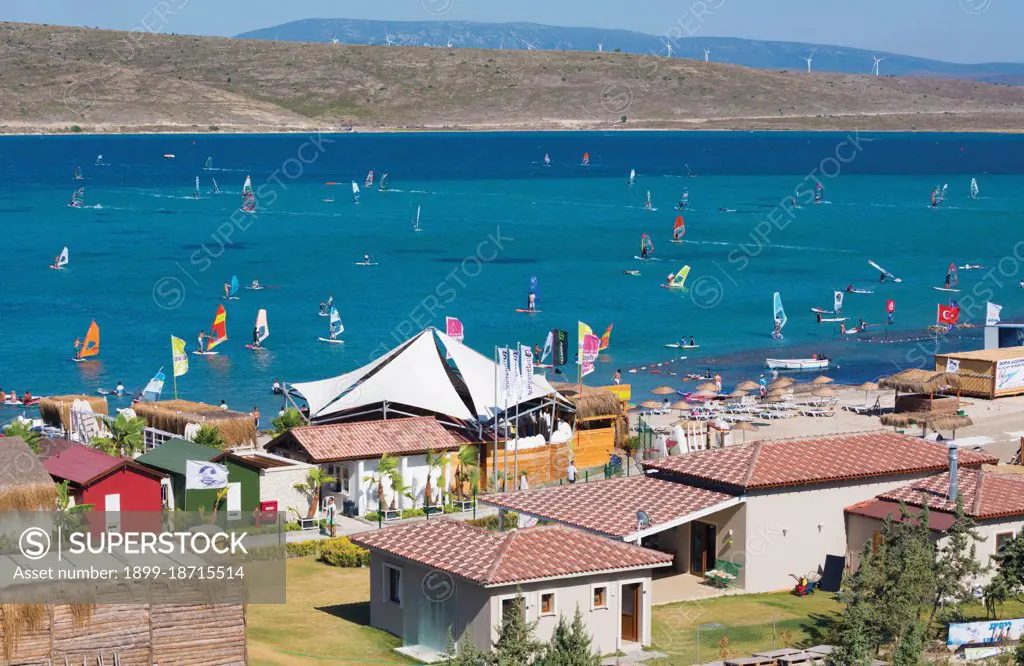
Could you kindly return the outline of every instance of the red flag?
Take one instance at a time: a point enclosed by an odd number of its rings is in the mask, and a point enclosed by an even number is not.
[[[889,299],[886,303],[886,309],[887,313],[892,314],[895,310],[895,300]]]
[[[960,311],[959,308],[940,305],[939,303],[938,308],[937,323],[948,325],[955,325],[958,320]]]

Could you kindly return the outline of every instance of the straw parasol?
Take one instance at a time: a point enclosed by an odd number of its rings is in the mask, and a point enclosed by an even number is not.
[[[709,398],[718,397],[718,392],[714,391],[699,390],[691,394],[691,396],[699,398]]]
[[[754,425],[747,421],[740,421],[731,425],[731,429],[736,430],[744,431],[743,440],[744,444],[746,441],[746,431],[751,431],[757,429]]]
[[[822,387],[814,390],[812,394],[818,397],[827,398],[836,397],[834,396],[838,395],[836,391],[828,387]]]
[[[683,411],[687,410],[692,409],[693,405],[685,400],[680,400],[671,404],[669,408],[676,410]]]
[[[53,511],[56,499],[56,487],[51,477],[38,458],[20,437],[1,437],[0,442],[0,458],[10,463],[0,468],[0,511]]]
[[[107,403],[104,397],[85,395],[64,395],[41,398],[38,406],[42,418],[45,423],[53,427],[59,427],[66,431],[70,430],[71,426],[70,419],[70,414],[73,403],[77,400],[87,401],[93,412],[105,415],[109,414]]]
[[[676,389],[669,386],[660,386],[652,390],[652,393],[658,395],[668,395],[676,393]]]
[[[769,392],[768,393],[765,399],[770,402],[780,402],[785,400],[789,397],[784,391],[780,390],[774,390]]]
[[[822,375],[815,378],[811,383],[817,385],[822,385],[831,383],[834,381],[832,378]]]
[[[880,420],[883,425],[898,427],[903,427],[909,425],[922,425],[922,437],[929,428],[934,431],[945,430],[952,430],[955,439],[956,428],[970,426],[974,423],[968,416],[964,416],[954,413],[940,413],[928,411],[922,412],[891,413],[883,415]]]
[[[208,424],[217,428],[231,447],[243,445],[256,445],[257,433],[253,417],[244,413],[221,409],[212,405],[182,400],[168,400],[155,402],[140,402],[133,407],[137,415],[146,420],[147,426],[184,436],[186,425],[191,423]]]
[[[749,392],[745,390],[737,389],[729,394],[729,397],[734,398],[741,398],[749,395]]]
[[[737,390],[752,391],[760,389],[760,384],[748,379],[743,381],[736,386]]]
[[[709,381],[700,384],[696,387],[697,391],[701,391],[712,392],[717,394],[721,386],[713,382]]]
[[[784,388],[792,385],[796,382],[791,378],[787,377],[780,377],[772,381],[769,385],[769,389]]]
[[[662,407],[662,403],[655,400],[649,400],[640,404],[640,406],[649,409],[656,409]]]
[[[857,387],[856,386],[857,390],[863,390],[865,393],[865,405],[868,400],[868,393],[879,389],[879,386],[876,382],[866,381]]]

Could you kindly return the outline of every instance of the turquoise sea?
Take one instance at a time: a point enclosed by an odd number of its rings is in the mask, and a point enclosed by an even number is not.
[[[0,387],[44,395],[110,388],[119,380],[132,392],[162,366],[168,375],[165,397],[172,393],[170,335],[182,336],[193,350],[198,331],[208,329],[219,304],[227,305],[229,339],[210,357],[189,356],[191,370],[177,382],[179,397],[275,414],[281,403],[268,390],[272,381],[308,381],[351,370],[430,324],[443,329],[446,314],[464,321],[467,343],[488,355],[496,344],[542,343],[547,330],[587,322],[599,333],[614,321],[611,345],[589,381],[605,384],[617,368],[641,390],[663,383],[683,385],[668,372],[720,371],[728,381],[760,373],[766,357],[826,353],[839,365],[829,373],[840,380],[859,381],[930,361],[936,344],[924,331],[951,295],[938,292],[950,263],[984,265],[986,270],[960,272],[962,318],[981,321],[988,298],[1004,306],[1004,321],[1023,310],[1024,137],[1017,135],[655,132],[11,137],[0,139],[0,216],[5,244],[0,293]],[[809,307],[831,307],[832,292],[850,284],[876,293],[847,296],[843,315],[881,324],[887,298],[896,301],[895,324],[843,339],[830,324],[817,324]],[[101,354],[94,363],[71,362],[73,339],[84,336],[92,318],[102,327]],[[345,324],[344,345],[320,344],[328,320],[318,316],[319,302],[332,294]],[[391,191],[364,188],[358,206],[352,202],[350,181],[362,182],[369,169],[390,173]],[[267,308],[271,335],[260,353],[246,349],[258,308]],[[689,190],[685,243],[668,242],[683,188]],[[772,340],[772,295],[780,291],[789,319],[782,340]],[[239,292],[239,301],[220,298],[232,274],[245,284],[256,278],[275,289]],[[978,347],[980,331],[960,330],[939,343],[943,349]],[[683,263],[691,266],[687,293],[658,288]],[[257,190],[257,215],[237,213],[246,174]],[[540,315],[520,315],[533,276],[540,284]],[[692,334],[702,347],[665,366],[680,354],[664,345]],[[652,236],[658,261],[637,262],[641,233]],[[947,202],[935,211],[927,206],[932,187],[949,183]],[[904,280],[880,286],[869,257]],[[47,269],[65,244],[70,250],[70,270]],[[85,186],[85,208],[66,207],[77,185]],[[810,204],[816,177],[824,186],[825,205]],[[979,179],[980,198],[968,198],[970,178]],[[656,211],[644,211],[643,198],[649,189]],[[379,266],[354,265],[367,252]],[[410,229],[419,207],[422,232]],[[633,188],[626,186],[631,167],[638,173]],[[71,180],[76,165],[82,168],[84,181]],[[197,175],[201,197],[191,197]],[[210,193],[215,178],[223,194]]]

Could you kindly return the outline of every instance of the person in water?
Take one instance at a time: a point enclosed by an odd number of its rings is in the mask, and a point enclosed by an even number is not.
[[[612,378],[613,384],[617,385],[621,384],[621,380],[622,378],[621,373],[621,369],[617,369]]]
[[[848,284],[848,285],[845,291],[848,293],[852,293],[853,291],[853,289],[852,284]]]
[[[256,348],[260,347],[259,330],[258,326],[254,326],[253,333],[253,338],[252,347]]]
[[[866,323],[863,319],[859,319],[858,324],[858,328],[863,331],[866,327]]]
[[[640,257],[645,260],[648,256],[648,248],[646,244],[642,244],[641,253]]]
[[[845,322],[840,322],[840,334],[844,334],[846,333],[846,329]]]
[[[887,278],[885,273],[883,272],[884,273],[880,273],[880,282],[883,283],[885,282]]]
[[[207,333],[203,330],[201,330],[197,338],[197,351],[201,353],[206,351],[206,345]]]
[[[368,264],[371,263],[371,259],[369,254],[364,254],[363,261],[364,264]]]
[[[817,321],[818,324],[822,323],[822,317],[821,313],[816,313]]]
[[[325,312],[329,312],[333,305],[333,294],[331,294],[330,296],[329,294],[329,299],[327,300],[326,305]]]
[[[250,285],[252,289],[260,289],[261,287],[258,279],[254,279],[253,281],[252,279],[251,285]]]
[[[944,287],[946,288],[950,288],[951,280],[951,275],[948,271],[945,278],[945,282]]]
[[[74,354],[75,359],[81,358],[81,349],[82,343],[80,339],[76,338],[73,344]],[[1022,287],[1024,287],[1024,283],[1022,283]]]
[[[124,395],[125,389],[121,381],[119,380],[116,385],[115,389],[115,393],[119,396],[120,396]]]
[[[282,394],[283,392],[282,386],[279,380],[275,380],[272,386],[272,392],[275,394]]]
[[[224,297],[225,299],[229,298],[231,285],[227,282],[225,282],[223,286],[224,286]]]
[[[324,301],[320,301],[320,313],[322,314],[326,313],[326,306]]]
[[[536,294],[531,291],[528,296],[527,310],[532,311],[536,311]]]

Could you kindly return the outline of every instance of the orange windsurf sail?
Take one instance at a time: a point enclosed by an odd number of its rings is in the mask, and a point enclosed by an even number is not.
[[[207,352],[223,342],[227,340],[226,325],[226,310],[222,304],[219,306],[212,325],[209,339],[207,345]]]
[[[86,358],[98,355],[100,350],[100,330],[94,319],[90,325],[79,353],[79,358]]]
[[[674,224],[673,233],[673,240],[681,240],[685,234],[686,229],[685,228],[684,220],[682,216],[677,216]]]
[[[610,338],[612,331],[613,327],[613,323],[610,323],[608,327],[600,339],[599,350],[604,350],[608,348],[610,343]]]

